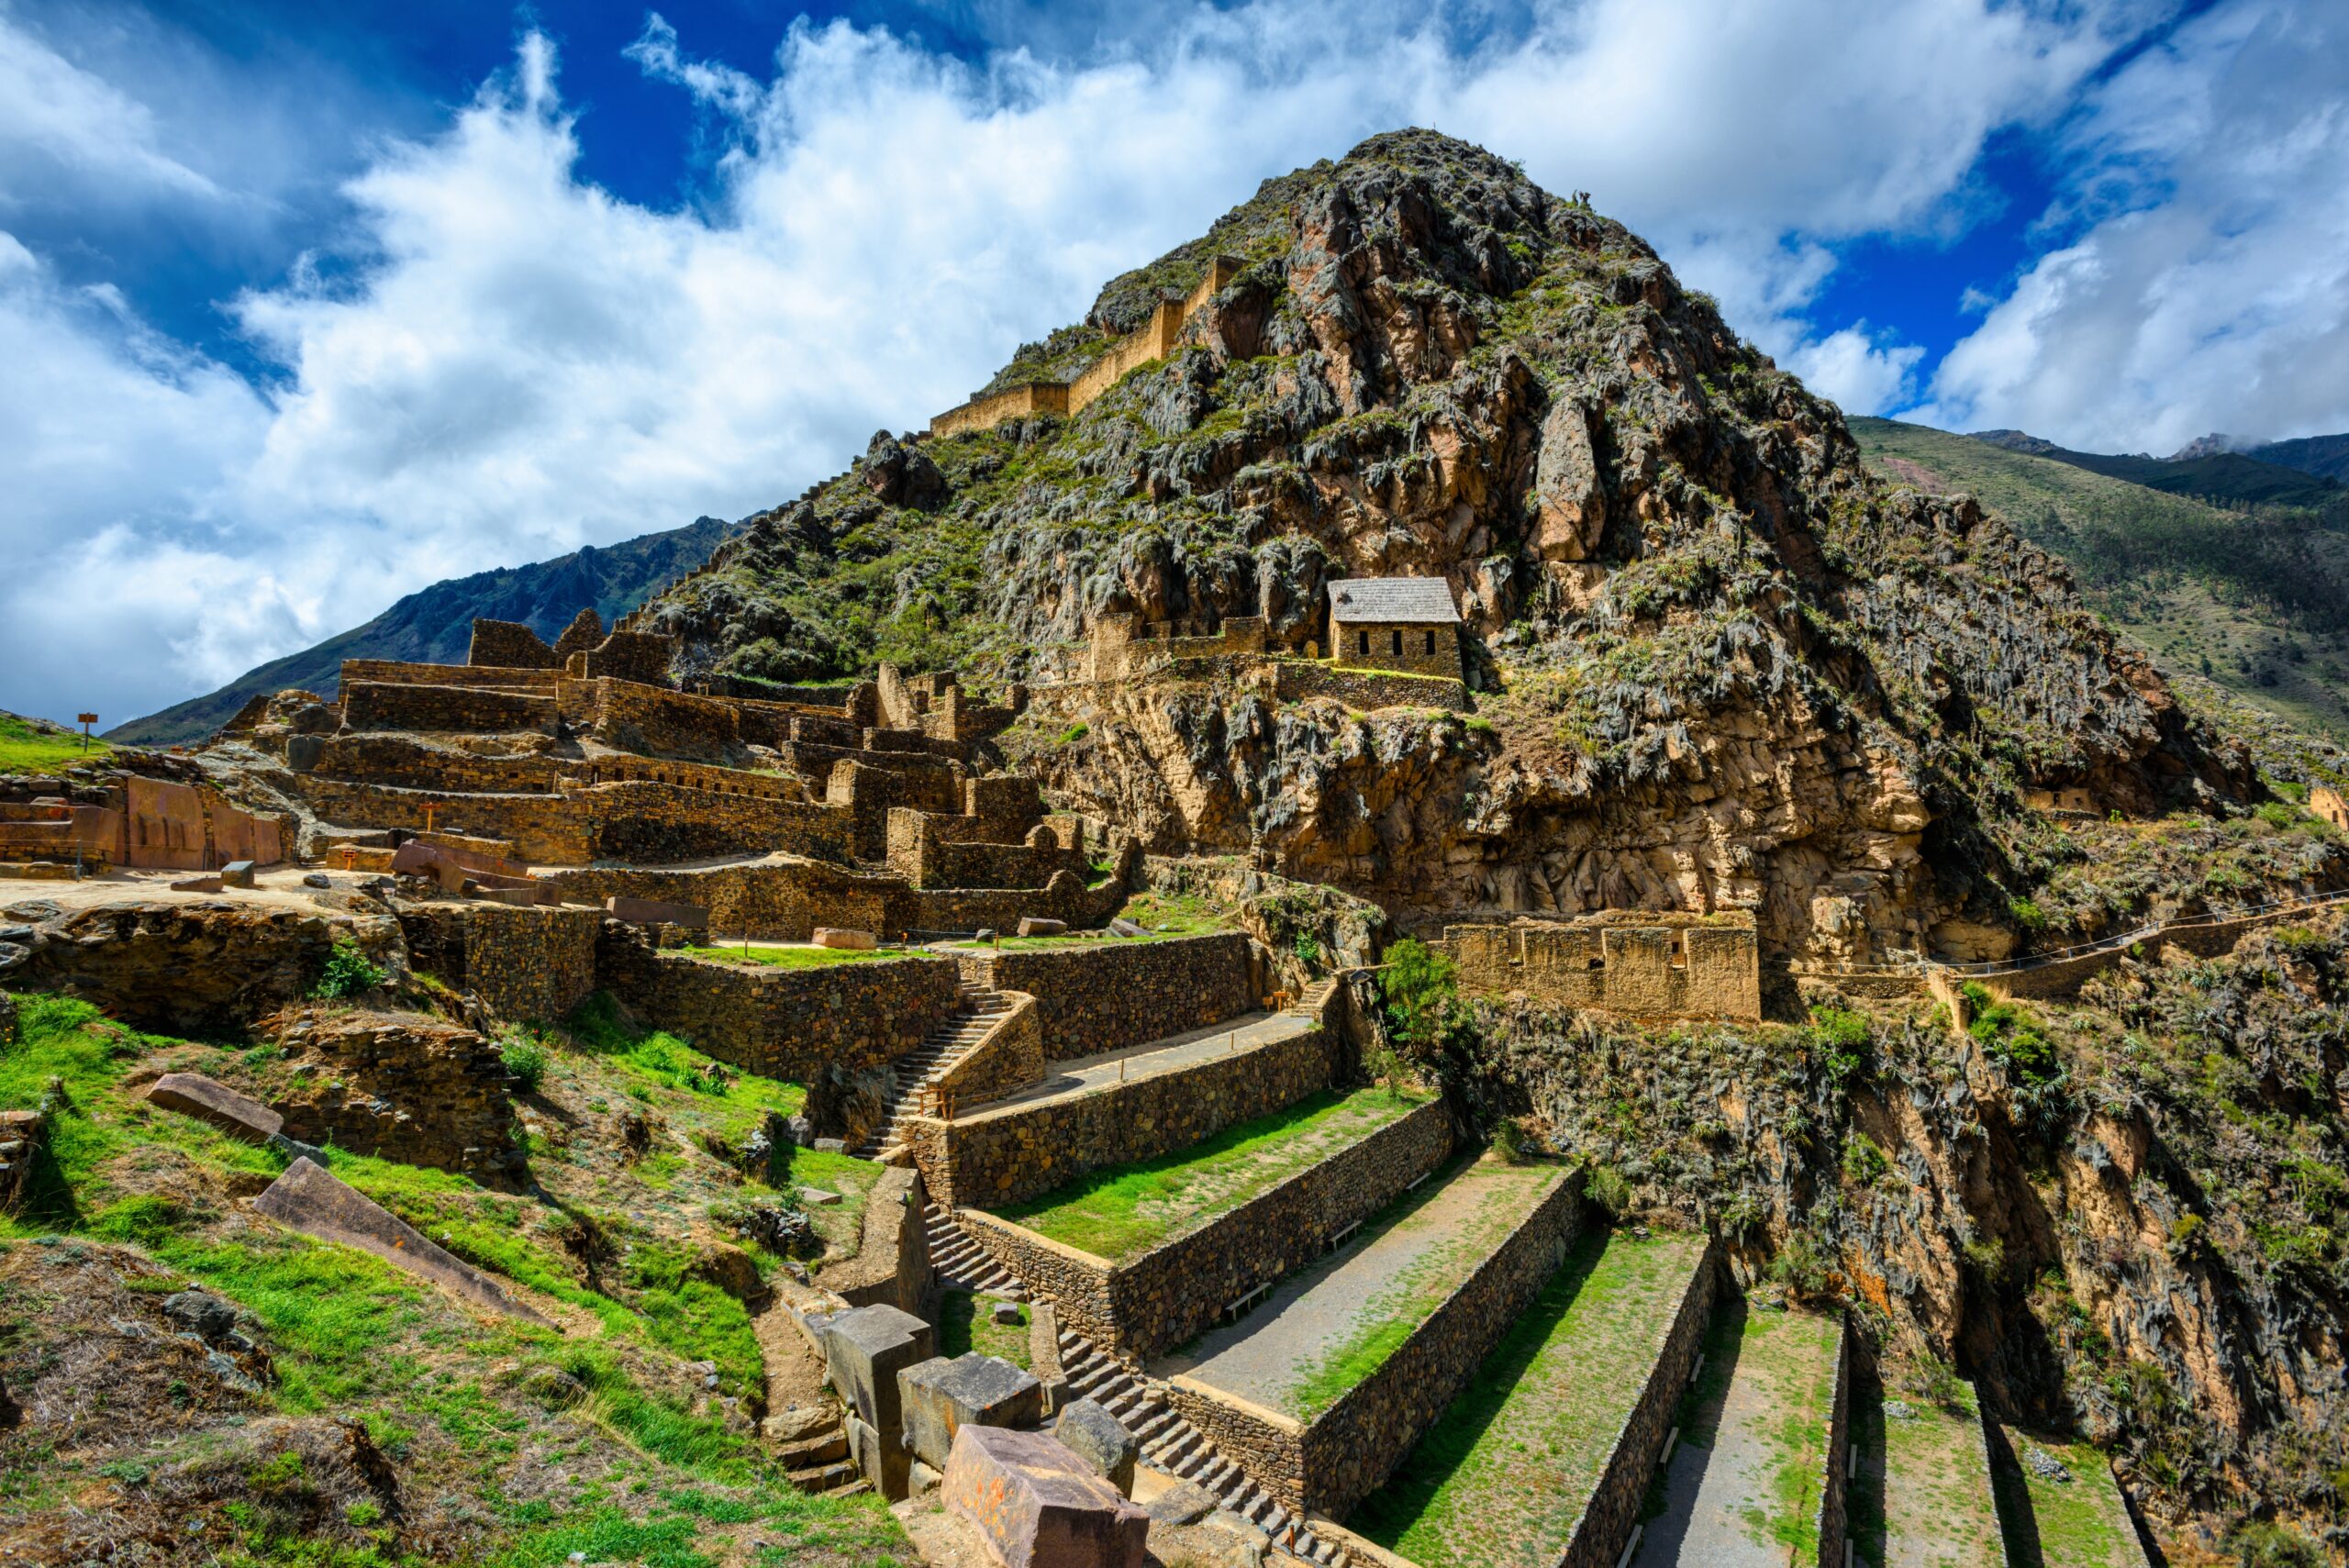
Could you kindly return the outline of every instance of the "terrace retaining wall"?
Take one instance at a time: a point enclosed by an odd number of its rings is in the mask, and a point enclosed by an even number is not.
[[[1224,932],[1197,937],[1130,941],[1110,939],[1058,948],[957,953],[967,980],[980,987],[1025,991],[1039,997],[1045,1052],[1050,1060],[1069,1060],[1163,1039],[1218,1023],[1253,1009],[1259,1000],[1259,967],[1252,960],[1251,940],[1242,932]]]
[[[561,723],[557,698],[545,694],[464,685],[439,685],[365,682],[344,685],[341,691],[343,724],[350,730],[447,732],[523,732],[553,736]]]
[[[1444,1161],[1453,1149],[1452,1116],[1440,1099],[1432,1099],[1358,1142],[1341,1150],[1197,1229],[1116,1264],[983,1211],[966,1209],[958,1217],[972,1240],[1030,1289],[1054,1301],[1062,1318],[1112,1354],[1142,1360],[1184,1342],[1212,1325],[1239,1297],[1285,1276],[1329,1251],[1339,1232],[1365,1219]]]
[[[1586,1207],[1575,1175],[1568,1173],[1514,1231],[1375,1371],[1308,1423],[1179,1375],[1166,1385],[1173,1407],[1286,1507],[1340,1518],[1384,1482],[1469,1380],[1483,1359],[1542,1287],[1582,1228]]]
[[[854,961],[800,970],[724,962],[655,950],[637,929],[614,922],[607,926],[598,954],[604,983],[631,1012],[690,1040],[696,1049],[739,1067],[774,1078],[808,1084],[829,1069],[849,1072],[881,1066],[918,1045],[926,1033],[959,1006],[959,980],[952,962],[926,956]]]
[[[1191,1145],[1230,1126],[1278,1110],[1335,1082],[1339,1040],[1326,1026],[1130,1082],[1104,1084],[1073,1095],[975,1112],[947,1121],[927,1116],[909,1118],[907,1140],[936,1200],[950,1207],[1014,1203],[1043,1193],[1091,1172],[1145,1160]]]

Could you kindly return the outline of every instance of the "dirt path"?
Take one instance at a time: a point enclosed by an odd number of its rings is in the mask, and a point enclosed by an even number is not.
[[[1152,1076],[1217,1057],[1299,1037],[1319,1027],[1318,1020],[1284,1013],[1259,1013],[1122,1050],[1055,1063],[1043,1083],[985,1106],[988,1112],[1050,1101],[1104,1084]]]

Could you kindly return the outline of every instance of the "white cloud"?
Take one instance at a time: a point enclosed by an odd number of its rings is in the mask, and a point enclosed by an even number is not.
[[[2196,19],[2094,92],[2064,145],[2076,171],[2048,224],[2069,239],[2036,260],[1939,368],[1923,417],[1955,428],[2015,426],[2085,450],[2167,452],[2213,429],[2269,439],[2349,429],[2349,14],[2340,7],[2238,0]]]
[[[27,187],[67,173],[88,197],[103,198],[127,183],[136,194],[167,193],[183,197],[217,198],[224,195],[213,182],[160,149],[154,117],[148,106],[57,54],[0,9],[0,204],[14,205]]]
[[[1900,398],[1918,350],[1863,327],[1815,329],[1807,311],[1834,263],[1825,242],[1862,233],[1930,234],[1965,221],[1973,161],[1993,128],[2052,115],[2108,47],[2114,19],[1963,0],[1887,7],[1854,0],[1702,0],[1664,10],[1635,0],[1540,7],[1526,26],[1468,44],[1387,2],[1330,15],[1291,0],[1158,11],[1158,25],[1071,58],[1001,50],[965,63],[878,29],[794,24],[763,77],[702,62],[657,20],[633,52],[642,68],[696,95],[729,142],[712,186],[675,211],[634,206],[580,179],[580,142],[543,39],[430,136],[384,144],[346,191],[351,220],[330,253],[233,301],[236,320],[283,373],[264,393],[38,274],[0,299],[28,352],[2,358],[0,396],[45,417],[41,441],[0,430],[0,489],[25,498],[12,527],[62,545],[39,583],[0,584],[0,706],[70,712],[58,671],[103,684],[102,707],[158,706],[356,622],[433,579],[769,504],[841,465],[875,427],[913,428],[984,381],[1018,343],[1077,317],[1106,278],[1199,232],[1259,182],[1397,125],[1427,124],[1485,141],[1553,190],[1585,189],[1653,240],[1765,348],[1861,408]]]

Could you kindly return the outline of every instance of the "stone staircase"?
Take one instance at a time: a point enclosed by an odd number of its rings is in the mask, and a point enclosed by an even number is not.
[[[818,1434],[774,1449],[775,1459],[785,1467],[786,1480],[799,1492],[835,1497],[854,1496],[872,1489],[852,1458],[844,1426],[836,1424]]]
[[[906,1122],[913,1117],[934,1113],[937,1103],[937,1080],[986,1037],[1014,1003],[1007,994],[998,991],[966,989],[961,993],[962,1006],[937,1024],[915,1049],[891,1062],[894,1087],[884,1116],[872,1133],[850,1152],[862,1159],[874,1159],[903,1141]]]
[[[952,1219],[946,1210],[934,1204],[925,1207],[925,1225],[934,1278],[940,1288],[970,1290],[1016,1301],[1028,1300],[1024,1284],[985,1252]]]
[[[1264,1529],[1279,1550],[1297,1560],[1329,1568],[1350,1568],[1355,1560],[1340,1546],[1315,1534],[1304,1520],[1281,1505],[1171,1406],[1161,1384],[1099,1349],[1086,1337],[1063,1325],[1057,1337],[1070,1398],[1089,1398],[1106,1407],[1135,1434],[1141,1444],[1143,1463],[1192,1484],[1217,1498],[1219,1506]],[[933,1267],[942,1286],[979,1290],[1013,1299],[1028,1299],[1024,1284],[984,1252],[942,1208],[931,1205],[926,1215]]]

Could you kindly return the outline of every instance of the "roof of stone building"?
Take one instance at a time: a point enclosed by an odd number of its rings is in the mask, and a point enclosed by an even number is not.
[[[1447,580],[1436,577],[1397,577],[1341,580],[1328,584],[1334,617],[1346,622],[1455,623],[1459,617]]]

